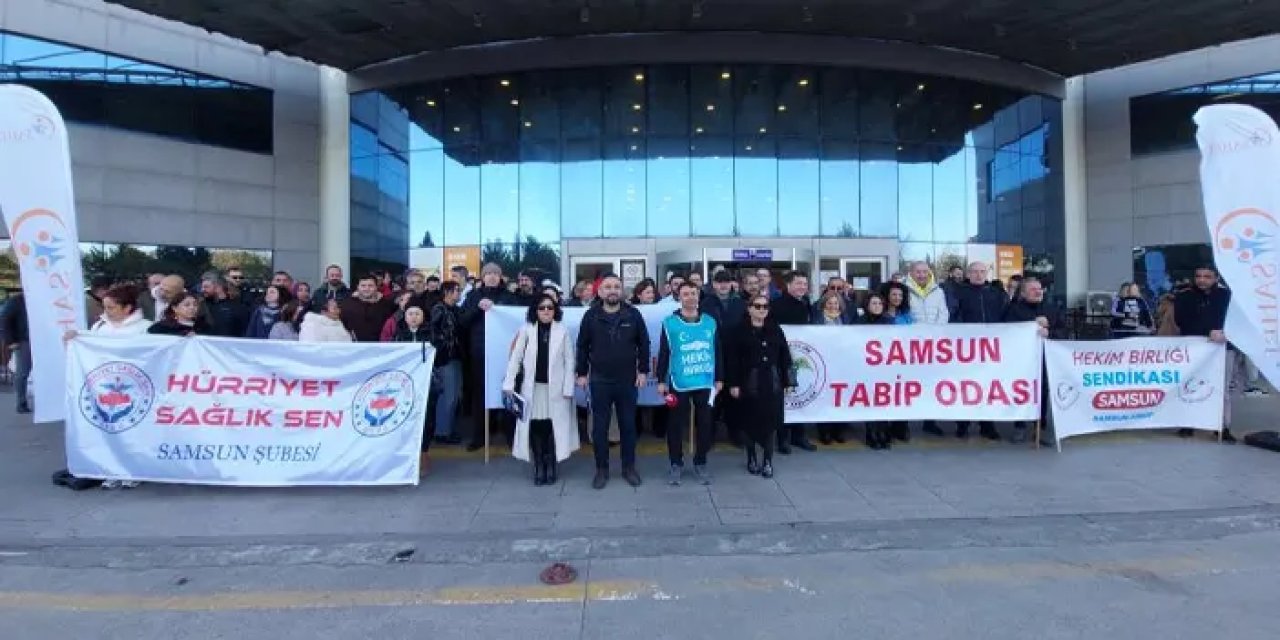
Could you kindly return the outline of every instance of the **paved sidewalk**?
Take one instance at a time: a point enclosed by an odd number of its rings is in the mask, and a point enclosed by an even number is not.
[[[723,447],[710,458],[716,482],[707,488],[690,481],[679,487],[665,486],[665,457],[651,455],[640,458],[645,485],[634,490],[616,476],[603,492],[590,489],[591,459],[581,454],[563,466],[558,487],[533,487],[523,464],[499,455],[487,468],[477,457],[441,452],[431,476],[419,487],[251,489],[150,485],[131,491],[69,491],[49,483],[50,473],[63,465],[61,429],[56,425],[32,425],[27,417],[9,414],[11,395],[0,396],[0,484],[0,547],[158,539],[283,540],[305,537],[356,539],[418,534],[503,535],[654,531],[722,532],[795,523],[855,523],[1073,514],[1158,512],[1280,505],[1280,456],[1248,447],[1219,445],[1206,435],[1187,441],[1162,433],[1108,435],[1067,441],[1061,454],[1049,449],[917,436],[914,443],[881,453],[853,446],[777,457],[777,476],[769,481],[745,474],[739,452]],[[1236,429],[1268,427],[1280,402],[1274,397],[1241,401]]]

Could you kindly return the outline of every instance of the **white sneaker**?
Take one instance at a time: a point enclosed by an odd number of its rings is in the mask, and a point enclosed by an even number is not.
[[[106,490],[112,490],[121,488],[123,486],[123,482],[119,480],[112,479],[108,480],[104,480],[100,486],[101,489]]]

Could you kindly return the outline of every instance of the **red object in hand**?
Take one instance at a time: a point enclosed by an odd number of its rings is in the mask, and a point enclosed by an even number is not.
[[[667,393],[664,397],[664,402],[667,408],[674,408],[677,404],[678,401],[676,395],[673,393]]]

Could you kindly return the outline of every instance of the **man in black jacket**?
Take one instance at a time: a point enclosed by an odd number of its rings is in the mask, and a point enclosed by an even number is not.
[[[771,303],[771,314],[775,321],[782,326],[785,335],[786,325],[807,325],[811,323],[811,307],[806,297],[808,293],[808,278],[804,273],[797,271],[790,271],[783,275],[785,291]],[[791,445],[807,451],[816,451],[816,446],[809,441],[805,433],[806,424],[796,424],[788,425],[784,423],[779,427],[777,452],[781,454],[791,454]]]
[[[1194,286],[1177,294],[1174,301],[1174,316],[1181,335],[1205,337],[1214,342],[1225,343],[1224,325],[1231,297],[1230,291],[1220,286],[1216,268],[1207,265],[1196,268],[1194,275]],[[1222,439],[1224,443],[1235,443],[1236,439],[1224,425]],[[1193,429],[1179,429],[1180,437],[1193,437]],[[1232,377],[1233,357],[1228,357],[1228,382]],[[1223,395],[1229,403],[1230,393],[1229,384]]]
[[[228,282],[218,272],[209,272],[202,277],[201,290],[203,297],[201,304],[201,315],[209,325],[212,336],[243,338],[245,333],[251,311],[241,300],[230,298]]]
[[[1042,284],[1037,278],[1029,277],[1022,279],[1019,298],[1008,305],[1002,321],[1011,323],[1024,322],[1036,322],[1039,326],[1039,333],[1043,338],[1060,339],[1067,339],[1066,323],[1063,315],[1058,307],[1044,300],[1044,289]],[[1011,442],[1018,444],[1025,442],[1028,423],[1017,422]],[[1040,421],[1042,425],[1047,424],[1045,412],[1048,406],[1047,384],[1042,386],[1041,411]],[[1048,376],[1042,376],[1046,381]]]
[[[462,305],[459,321],[467,340],[469,357],[466,391],[470,396],[471,413],[474,422],[470,442],[467,446],[467,451],[476,451],[484,447],[485,410],[485,372],[484,365],[485,343],[485,314],[495,305],[513,305],[516,301],[503,285],[501,267],[495,263],[486,263],[481,270],[481,282],[469,292]],[[509,414],[499,409],[489,411],[489,426],[500,425],[510,442],[514,437],[514,426],[507,418]],[[447,441],[452,444],[460,442],[455,436]]]
[[[1003,321],[1007,301],[1004,291],[993,287],[988,282],[989,268],[984,262],[973,262],[968,267],[968,282],[954,286],[954,307],[950,316],[950,323],[967,324],[996,323]],[[993,423],[989,421],[984,421],[979,424],[981,436],[990,440],[998,441],[1000,437]],[[967,438],[971,422],[958,422],[956,434],[957,438]]]
[[[618,275],[610,274],[604,277],[599,286],[599,302],[588,309],[581,322],[576,347],[576,370],[578,387],[588,388],[592,414],[592,439],[596,468],[592,486],[596,489],[603,489],[609,480],[609,451],[608,432],[612,415],[615,410],[621,439],[620,450],[623,477],[632,487],[641,485],[641,479],[635,469],[636,430],[635,421],[638,390],[646,385],[651,354],[650,341],[644,319],[639,311],[622,301],[622,285]]]
[[[700,304],[700,310],[716,319],[720,336],[733,335],[733,331],[746,319],[746,305],[743,299],[732,291],[733,276],[724,269],[716,271],[712,279],[712,291],[710,295],[703,295]],[[736,403],[725,390],[717,394],[713,413],[717,423],[724,422],[731,443],[739,449],[746,445],[740,425],[741,416],[736,415]]]
[[[15,365],[14,388],[17,398],[16,411],[20,414],[32,413],[28,400],[27,385],[32,369],[32,359],[28,320],[25,305],[25,295],[19,291],[8,301],[4,319],[4,334],[7,342],[14,349]]]

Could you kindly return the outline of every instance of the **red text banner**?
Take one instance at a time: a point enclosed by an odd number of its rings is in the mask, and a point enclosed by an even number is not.
[[[1042,341],[1033,322],[1001,325],[784,326],[791,348],[795,389],[785,397],[787,423],[944,419],[1010,421],[1038,419],[1040,409]]]
[[[1059,440],[1078,435],[1115,430],[1185,427],[1219,431],[1223,424],[1226,384],[1226,348],[1201,337],[1143,337],[1109,341],[1051,341],[1044,347],[1054,420],[1054,433]]]
[[[81,334],[69,343],[66,397],[68,469],[76,476],[179,483],[263,486],[416,484],[434,350],[421,344],[314,344],[280,341],[144,336],[124,338]]]

